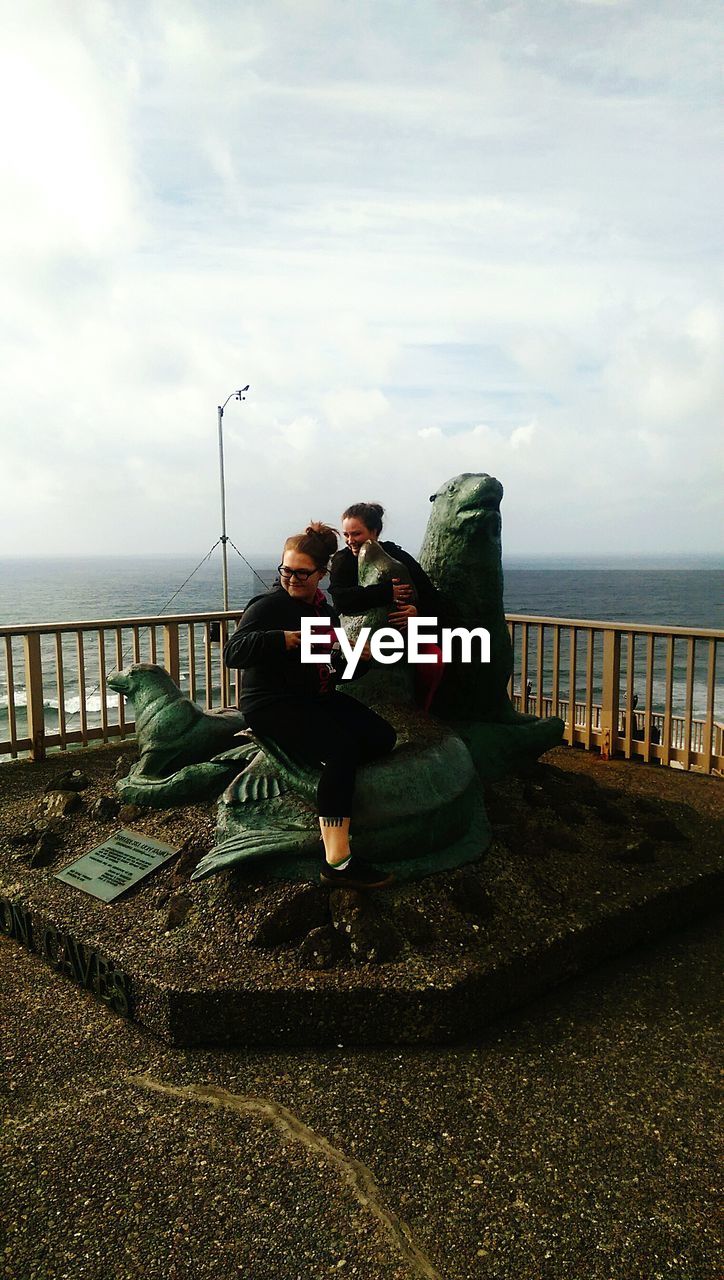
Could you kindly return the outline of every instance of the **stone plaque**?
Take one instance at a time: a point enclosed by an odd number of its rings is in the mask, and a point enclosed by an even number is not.
[[[83,856],[56,875],[58,879],[106,902],[110,902],[167,861],[176,854],[177,850],[143,833],[122,829],[99,846]]]

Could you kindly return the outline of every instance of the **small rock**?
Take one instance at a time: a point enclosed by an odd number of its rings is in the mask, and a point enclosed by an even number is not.
[[[59,836],[53,830],[47,829],[40,834],[34,847],[30,852],[28,860],[31,868],[40,868],[49,865],[53,860],[60,844]]]
[[[642,838],[626,845],[624,849],[611,855],[612,860],[626,864],[635,865],[647,865],[655,862],[655,844],[650,838]]]
[[[45,814],[49,817],[62,817],[82,807],[82,800],[77,791],[60,791],[53,791],[45,795],[43,799],[43,806]]]
[[[330,968],[347,956],[347,949],[344,939],[332,925],[328,924],[311,930],[301,943],[298,953],[300,963],[304,968],[315,969],[325,969]]]
[[[282,901],[263,917],[251,936],[252,944],[258,946],[279,946],[300,939],[313,928],[321,926],[328,921],[327,897],[323,890],[315,885],[292,885],[285,890]]]
[[[189,881],[196,866],[208,850],[209,846],[207,842],[202,842],[196,837],[188,837],[181,846],[178,856],[173,864],[173,878],[174,884],[181,884]]]
[[[127,776],[135,761],[133,757],[125,756],[121,756],[117,761],[114,769],[113,776],[116,780],[121,780]]]
[[[22,847],[34,844],[38,838],[39,830],[35,825],[31,826],[9,836],[9,842],[12,847]]]
[[[393,959],[400,953],[404,945],[402,936],[391,922],[382,912],[376,899],[360,891],[338,888],[330,892],[329,903],[333,926],[348,942],[352,956],[358,960],[379,963]]]
[[[87,788],[89,784],[89,778],[79,769],[67,770],[50,781],[45,788],[45,794],[49,794],[55,792],[79,792]]]
[[[185,923],[193,904],[193,900],[189,894],[179,893],[171,896],[168,900],[168,912],[165,925],[165,930],[170,930],[176,928]]]
[[[350,949],[352,956],[362,961],[381,963],[395,959],[403,949],[403,938],[391,923],[383,918],[368,917],[359,919],[348,934]]]
[[[487,919],[491,917],[494,911],[494,901],[489,891],[481,882],[477,875],[471,871],[461,871],[452,880],[450,891],[450,897],[454,904],[463,912],[475,916],[480,919]]]
[[[120,808],[120,802],[117,797],[104,795],[99,797],[92,805],[89,811],[90,817],[97,821],[105,822],[113,819],[118,816]]]
[[[329,894],[329,907],[333,926],[341,933],[350,933],[352,926],[357,920],[373,913],[370,897],[358,890],[341,888],[333,888]]]
[[[126,804],[120,807],[118,814],[118,818],[123,825],[134,822],[146,814],[146,810],[140,806],[135,804]]]

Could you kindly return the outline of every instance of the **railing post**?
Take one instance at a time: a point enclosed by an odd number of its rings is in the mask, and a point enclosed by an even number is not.
[[[35,632],[24,635],[25,677],[27,708],[28,734],[31,741],[31,759],[41,761],[46,758],[45,741],[45,728],[43,698],[43,679],[40,634]]]
[[[620,632],[613,630],[605,630],[603,636],[603,665],[602,682],[600,755],[603,760],[610,760],[618,733],[620,670]]]
[[[179,648],[179,629],[177,623],[164,623],[163,630],[164,667],[175,683],[179,685],[180,671]]]

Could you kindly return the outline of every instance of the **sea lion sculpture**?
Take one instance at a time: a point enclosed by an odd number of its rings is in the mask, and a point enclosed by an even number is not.
[[[557,717],[542,718],[517,712],[507,692],[513,671],[513,647],[503,608],[503,582],[500,504],[504,488],[497,479],[486,474],[463,473],[442,485],[430,499],[432,507],[419,560],[440,593],[445,621],[450,627],[486,628],[490,636],[490,662],[484,665],[454,661],[447,669],[433,709],[457,730],[469,747],[480,776],[488,780],[502,776],[523,759],[534,759],[563,740],[564,722]]]
[[[489,845],[490,829],[484,809],[481,779],[498,776],[514,763],[532,759],[562,740],[563,722],[518,716],[506,695],[513,657],[503,611],[499,504],[503,487],[490,476],[465,474],[450,481],[436,492],[420,559],[444,599],[447,625],[486,626],[491,636],[491,664],[452,663],[430,717],[413,705],[410,672],[403,663],[374,669],[343,689],[381,712],[397,729],[398,742],[393,754],[360,768],[355,793],[353,842],[357,855],[384,862],[402,880],[478,859]],[[219,786],[220,769],[231,769],[235,755],[237,775],[227,787],[218,805],[218,844],[197,864],[195,880],[242,862],[264,858],[266,874],[284,880],[316,878],[319,855],[319,832],[314,802],[318,773],[286,757],[272,741],[246,739],[236,751],[229,749],[205,764],[184,767],[171,779],[136,778],[137,802],[160,806],[178,802],[184,788]],[[388,577],[402,577],[401,566],[373,543],[360,551],[359,578],[362,585]],[[386,623],[385,611],[345,620],[351,631]]]
[[[243,715],[235,709],[207,712],[182,693],[166,670],[155,664],[138,663],[109,677],[108,686],[126,697],[133,705],[136,733],[140,756],[127,779],[121,780],[119,790],[123,799],[143,803],[143,781],[165,779],[173,789],[177,803],[199,798],[198,790],[192,797],[174,780],[183,767],[208,762],[233,747],[237,757],[239,745],[237,735],[246,727]],[[217,779],[216,795],[229,779],[229,770],[236,771],[233,763],[225,765],[220,760],[211,772]],[[140,795],[135,795],[135,787],[140,787]]]

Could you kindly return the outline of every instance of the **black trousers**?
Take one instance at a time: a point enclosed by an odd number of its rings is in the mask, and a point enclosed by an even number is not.
[[[348,817],[351,813],[356,771],[359,765],[391,752],[396,742],[396,732],[386,720],[355,699],[344,694],[333,692],[319,697],[288,699],[265,706],[248,714],[247,720],[252,732],[277,743],[287,755],[304,763],[322,768],[317,795],[319,815],[323,817]]]

